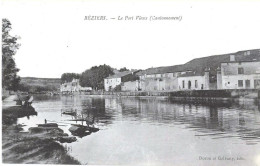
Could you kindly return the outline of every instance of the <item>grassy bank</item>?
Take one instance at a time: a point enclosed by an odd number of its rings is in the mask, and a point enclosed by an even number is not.
[[[22,125],[16,124],[17,118],[22,117],[21,111],[24,111],[24,116],[29,116],[29,112],[33,111],[31,107],[29,110],[22,110],[16,107],[17,108],[10,108],[3,110],[2,133],[2,157],[3,163],[8,163],[31,164],[65,164],[78,165],[81,163],[72,157],[68,155],[65,148],[60,144],[52,139],[55,133],[49,134],[51,133],[39,133],[35,134],[18,132],[22,130]]]

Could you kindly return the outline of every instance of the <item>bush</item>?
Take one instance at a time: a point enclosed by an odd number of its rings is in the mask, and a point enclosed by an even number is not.
[[[117,91],[121,91],[121,85],[117,85],[114,89],[114,91],[119,92]]]

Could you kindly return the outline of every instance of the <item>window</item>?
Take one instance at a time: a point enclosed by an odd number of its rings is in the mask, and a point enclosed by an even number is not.
[[[185,81],[183,79],[182,84],[183,90],[185,87]]]
[[[196,79],[195,82],[195,88],[198,88],[198,83]]]
[[[244,69],[242,68],[238,68],[238,74],[244,74]]]
[[[188,89],[191,89],[191,81],[188,81]]]
[[[260,79],[256,79],[255,81],[254,79],[254,88],[256,89],[260,89]]]
[[[243,87],[243,80],[238,80],[238,87]]]
[[[250,80],[246,80],[245,82],[246,86],[246,88],[250,88]]]

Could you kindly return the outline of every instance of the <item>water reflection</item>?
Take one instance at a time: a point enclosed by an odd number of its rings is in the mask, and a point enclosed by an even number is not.
[[[160,101],[152,99],[146,100],[138,100],[135,109],[133,109],[134,104],[132,100],[128,99],[121,101],[122,109],[122,113],[123,117],[132,120],[136,120],[151,123],[161,123],[169,125],[173,125],[184,124],[187,128],[204,133],[196,136],[212,136],[214,139],[226,137],[238,137],[244,140],[253,140],[257,142],[259,141],[260,132],[259,127],[260,120],[259,117],[259,106],[252,104],[234,105],[228,104],[229,107],[223,107],[223,105],[213,105],[207,106],[199,104],[196,105],[192,104],[178,104],[167,101]]]
[[[90,125],[94,125],[102,130],[96,133],[79,136],[78,142],[70,144],[71,148],[71,154],[84,163],[97,164],[128,164],[140,162],[141,163],[146,162],[143,155],[146,154],[146,159],[155,162],[168,162],[174,160],[169,156],[178,156],[180,153],[172,149],[182,149],[184,155],[196,155],[198,149],[203,152],[211,153],[201,146],[212,147],[216,153],[223,154],[223,148],[218,149],[215,145],[219,142],[223,146],[229,146],[229,150],[235,153],[240,153],[238,149],[243,149],[244,154],[253,156],[256,152],[254,148],[259,148],[260,128],[260,118],[259,103],[252,102],[232,103],[203,104],[197,103],[179,103],[169,100],[162,100],[154,98],[146,98],[103,97],[74,96],[70,97],[62,96],[60,97],[40,99],[33,104],[38,114],[36,118],[34,117],[29,120],[21,118],[20,122],[29,125],[37,124],[45,118],[46,119],[69,124],[61,127],[64,131],[69,133],[70,123],[79,124],[83,122],[68,121],[72,119],[79,118],[61,114],[61,109],[65,110],[76,109],[78,113],[86,119]],[[187,142],[190,145],[196,142],[196,147],[193,152],[187,147]],[[131,162],[126,156],[133,151],[136,155]],[[113,151],[114,157],[110,156]],[[118,151],[113,150],[118,149]]]
[[[251,140],[259,141],[260,132],[259,131],[259,106],[251,103],[239,103],[230,104],[232,103],[214,104],[198,104],[178,103],[168,100],[147,99],[125,98],[103,98],[65,97],[61,97],[62,104],[62,108],[66,108],[71,107],[80,111],[82,118],[87,119],[89,124],[98,124],[102,126],[109,125],[117,121],[136,121],[144,123],[149,123],[155,125],[166,125],[170,126],[177,125],[184,125],[188,129],[192,129],[201,133],[195,136],[210,136],[216,139],[226,137],[237,137],[246,140]],[[81,117],[73,117],[77,119]]]

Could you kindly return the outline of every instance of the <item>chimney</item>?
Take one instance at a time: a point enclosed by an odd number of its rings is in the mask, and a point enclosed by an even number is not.
[[[235,55],[230,55],[230,60],[231,62],[235,61]]]

